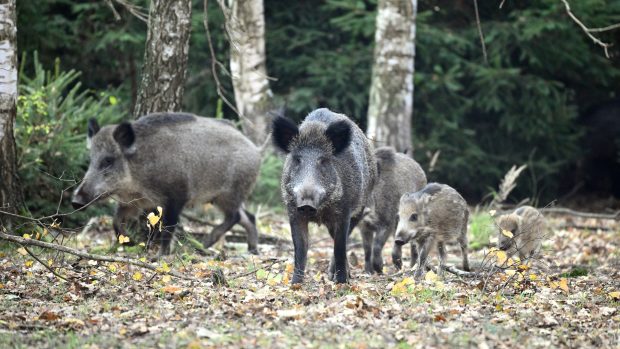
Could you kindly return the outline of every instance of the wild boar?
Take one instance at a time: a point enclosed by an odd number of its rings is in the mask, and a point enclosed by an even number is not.
[[[497,221],[499,230],[498,235],[498,247],[502,250],[507,251],[509,257],[517,253],[521,259],[532,257],[538,253],[547,228],[546,221],[543,215],[536,209],[530,206],[523,206],[509,214],[500,216]]]
[[[365,258],[365,271],[369,273],[376,272],[381,274],[383,270],[382,250],[388,238],[394,235],[398,221],[398,210],[400,197],[408,192],[416,192],[420,190],[428,183],[424,172],[418,163],[410,157],[402,153],[397,153],[393,147],[381,147],[376,149],[374,153],[377,165],[377,180],[372,193],[372,205],[360,224],[360,229],[363,239]],[[395,243],[392,252],[392,260],[398,269],[402,268],[402,247]],[[416,246],[412,242],[411,247],[413,256],[417,255]],[[417,261],[412,259],[412,268]]]
[[[81,183],[74,192],[72,203],[76,209],[111,195],[119,202],[113,222],[116,234],[124,234],[126,218],[140,214],[143,210],[159,206],[163,207],[163,225],[167,228],[161,233],[161,254],[169,253],[172,232],[179,221],[179,215],[186,205],[205,203],[212,203],[224,213],[224,221],[213,229],[204,242],[207,247],[214,243],[235,224],[240,223],[248,233],[248,248],[251,253],[257,253],[257,232],[254,216],[243,208],[243,204],[250,194],[258,176],[261,157],[259,149],[229,122],[182,113],[158,113],[146,115],[131,123],[125,122],[100,128],[96,120],[92,119],[88,122],[87,146],[90,150],[90,165]]]
[[[430,183],[418,192],[405,194],[401,197],[399,205],[399,221],[395,240],[396,244],[402,245],[412,240],[418,245],[418,266],[414,275],[415,279],[420,279],[424,272],[429,251],[436,243],[439,254],[440,262],[440,274],[444,270],[446,256],[445,243],[457,239],[461,249],[464,270],[469,271],[467,251],[467,223],[469,214],[466,202],[459,193],[448,185],[435,183]]]
[[[376,166],[371,147],[364,133],[345,115],[335,113],[327,109],[317,109],[308,115],[299,128],[295,123],[284,117],[275,118],[273,122],[273,141],[276,148],[287,154],[285,161],[281,182],[282,197],[288,213],[295,253],[295,266],[292,283],[302,283],[304,278],[308,247],[308,223],[313,222],[325,225],[334,241],[334,250],[329,269],[330,279],[339,283],[348,282],[349,272],[346,251],[349,232],[360,220],[364,209],[368,204],[376,175]]]

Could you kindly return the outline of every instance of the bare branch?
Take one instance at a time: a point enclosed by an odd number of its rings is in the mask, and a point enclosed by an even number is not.
[[[486,48],[484,40],[484,36],[482,31],[479,13],[477,0],[474,0],[474,5],[476,20],[477,27],[482,49],[484,61],[487,65],[488,64],[488,60]]]
[[[68,247],[56,244],[49,243],[34,239],[28,239],[21,237],[0,232],[0,238],[5,240],[23,245],[30,245],[63,252],[67,253],[87,259],[105,262],[112,262],[129,264],[154,271],[159,272],[158,267],[153,265],[130,258],[118,257],[113,257],[91,254]],[[163,274],[167,274],[182,279],[201,282],[198,279],[178,273],[178,272],[172,270],[168,272],[163,272]]]
[[[595,31],[599,32],[605,30],[599,30],[604,28],[596,28],[596,30],[591,30],[578,19],[572,12],[569,4],[567,0],[561,0],[565,7],[566,11],[569,16],[584,32],[594,43],[600,46],[604,49],[605,55],[608,58],[610,58],[609,54],[608,49],[613,44],[603,42],[595,36],[591,34],[591,31]],[[616,24],[609,27],[613,28],[606,30],[616,29],[614,28],[620,27],[620,24]]]

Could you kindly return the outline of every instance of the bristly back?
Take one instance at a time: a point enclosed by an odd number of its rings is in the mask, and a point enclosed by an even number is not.
[[[393,167],[396,163],[396,150],[392,147],[386,146],[384,147],[380,147],[375,149],[375,156],[377,163],[377,165],[384,169]]]
[[[141,126],[149,128],[153,128],[174,126],[180,124],[189,123],[197,120],[197,117],[195,115],[187,113],[154,113],[143,116],[139,119],[134,124],[139,127]]]

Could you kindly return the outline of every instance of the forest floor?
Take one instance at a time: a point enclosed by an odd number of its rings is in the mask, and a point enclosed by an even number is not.
[[[30,248],[43,262],[48,263],[69,281],[60,280],[19,246],[4,244],[0,254],[0,348],[102,348],[117,347],[182,348],[262,347],[269,348],[307,347],[312,348],[386,348],[476,347],[481,348],[620,347],[620,228],[615,221],[555,218],[550,220],[554,235],[544,243],[544,257],[525,266],[497,270],[474,278],[463,278],[447,273],[441,278],[430,272],[418,283],[411,280],[408,249],[404,249],[406,273],[395,273],[390,256],[392,241],[388,241],[384,250],[387,274],[368,276],[363,271],[363,254],[358,233],[354,233],[350,253],[353,277],[349,285],[336,285],[328,280],[325,274],[333,243],[324,229],[313,229],[306,283],[300,287],[290,287],[293,253],[290,243],[260,244],[260,256],[247,255],[245,244],[226,242],[221,260],[181,251],[158,262],[160,273],[123,264],[95,262],[36,248]],[[110,245],[113,235],[106,224],[102,232],[94,231],[70,240],[67,245],[94,251]],[[261,219],[260,229],[264,233],[290,239],[287,222],[279,216]],[[488,247],[470,252],[470,262],[477,268],[489,251]],[[117,254],[138,258],[147,257],[147,252],[125,249]],[[460,255],[454,245],[448,251],[451,264],[460,266]],[[170,268],[200,281],[185,280],[163,274]],[[219,268],[224,274],[228,285],[215,285],[212,276]],[[598,227],[594,229],[569,227],[576,226]]]

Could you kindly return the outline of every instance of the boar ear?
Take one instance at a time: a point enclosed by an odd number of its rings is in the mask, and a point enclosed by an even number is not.
[[[113,132],[113,137],[118,144],[125,148],[129,148],[134,143],[135,139],[135,134],[133,129],[130,123],[126,122],[123,122],[117,126]]]
[[[87,123],[87,148],[90,149],[92,144],[92,139],[95,134],[99,132],[100,128],[95,118],[90,118]]]
[[[334,150],[334,155],[337,155],[348,147],[351,141],[351,128],[347,121],[341,120],[330,124],[325,133],[327,137],[331,142],[333,146]]]
[[[87,134],[89,138],[92,138],[95,134],[99,132],[100,128],[96,119],[92,118],[91,117],[88,121],[87,126]]]
[[[290,151],[289,146],[292,140],[299,134],[299,130],[296,124],[287,118],[281,116],[277,116],[273,121],[272,127],[273,127],[272,137],[274,145],[279,149],[285,153],[287,153]]]

